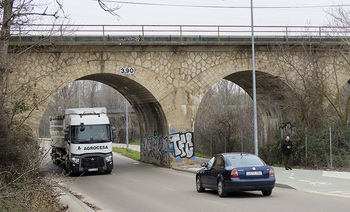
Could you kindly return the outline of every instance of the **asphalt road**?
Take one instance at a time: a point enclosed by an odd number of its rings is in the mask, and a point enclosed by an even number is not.
[[[149,164],[140,163],[125,157],[118,154],[114,154],[114,169],[111,175],[99,174],[87,174],[81,177],[64,177],[60,180],[74,193],[82,195],[84,200],[98,207],[103,211],[153,211],[238,211],[242,212],[249,211],[282,211],[286,212],[291,211],[316,211],[321,212],[338,211],[349,211],[350,204],[349,199],[306,192],[291,189],[275,188],[271,196],[267,197],[262,196],[261,192],[247,192],[235,193],[226,198],[220,198],[215,191],[207,191],[203,193],[197,193],[195,186],[195,174],[177,171],[170,169],[157,167]]]

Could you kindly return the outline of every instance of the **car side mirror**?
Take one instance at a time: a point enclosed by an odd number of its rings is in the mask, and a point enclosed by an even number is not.
[[[201,167],[203,167],[207,168],[208,167],[208,163],[203,163],[202,162]]]

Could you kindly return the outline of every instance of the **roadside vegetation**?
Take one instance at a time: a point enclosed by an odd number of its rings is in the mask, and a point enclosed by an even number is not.
[[[8,80],[11,76],[12,70],[11,63],[18,57],[15,54],[10,57],[8,54],[8,43],[11,32],[11,30],[23,24],[44,16],[50,16],[54,18],[55,14],[47,13],[34,12],[34,8],[44,11],[47,5],[38,5],[34,2],[30,0],[18,1],[11,0],[1,1],[0,8],[0,20],[1,24],[0,43],[0,143],[0,211],[65,211],[65,207],[60,207],[58,199],[58,194],[53,187],[40,168],[42,157],[41,151],[38,144],[38,140],[34,137],[30,127],[25,123],[32,111],[38,108],[38,99],[30,85],[36,84],[32,81],[25,83],[14,90],[9,89]],[[30,104],[26,104],[25,99],[29,96],[33,96],[34,101]]]
[[[38,144],[37,133],[31,131],[31,126],[26,122],[34,110],[39,110],[43,101],[53,94],[47,92],[41,96],[35,90],[36,84],[44,75],[55,74],[63,67],[57,67],[57,70],[47,70],[47,73],[41,73],[35,76],[26,76],[26,81],[12,89],[7,80],[12,77],[19,77],[12,66],[22,53],[31,49],[33,47],[11,50],[12,55],[9,57],[9,37],[13,34],[12,30],[16,30],[24,24],[43,23],[61,24],[68,20],[61,0],[54,1],[12,0],[2,0],[0,6],[0,105],[0,211],[38,211],[42,212],[55,211],[66,211],[68,207],[59,205],[58,194],[50,181],[51,180],[40,167],[44,154]],[[99,1],[100,8],[114,15],[118,15],[114,12],[118,9],[111,9]],[[52,35],[58,32],[52,31],[47,34]],[[31,66],[35,66],[35,61],[33,61]],[[34,26],[28,30],[35,30]]]
[[[0,207],[0,211],[65,211],[65,207],[60,206],[57,198],[59,195],[46,177],[44,172],[40,168],[40,163],[42,158],[39,152],[39,148],[37,140],[32,137],[29,128],[21,127],[16,127],[15,129],[11,130],[4,126],[4,121],[1,119],[0,126]]]
[[[140,161],[140,152],[124,148],[114,147],[113,146],[113,151],[121,154],[125,156],[135,160]]]
[[[139,142],[132,142],[128,144],[133,145],[141,146],[140,145],[142,144]]]
[[[305,132],[299,132],[293,136],[293,147],[294,145],[293,157],[294,165],[296,166],[313,169],[330,169],[331,165],[330,147],[330,135],[329,128],[324,127],[315,130],[315,132],[310,132],[306,135]],[[332,129],[332,133],[333,137],[332,142],[332,168],[341,171],[350,171],[350,143],[349,139],[350,135],[350,125],[346,124],[337,128]],[[260,148],[260,155],[264,160],[270,164],[280,164],[282,161],[282,156],[280,152],[280,145],[281,139],[276,138],[276,140],[264,147]]]
[[[213,156],[200,153],[197,153],[196,151],[195,156],[198,157],[209,159],[213,157]]]

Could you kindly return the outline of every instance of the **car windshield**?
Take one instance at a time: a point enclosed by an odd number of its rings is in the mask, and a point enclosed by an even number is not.
[[[230,155],[225,157],[227,162],[229,163],[228,165],[235,167],[239,167],[256,166],[265,166],[265,163],[258,157],[254,155],[247,155],[241,154],[243,155]]]
[[[84,125],[80,126],[72,126],[71,128],[72,142],[75,143],[100,143],[107,142],[111,141],[109,127],[109,125]]]

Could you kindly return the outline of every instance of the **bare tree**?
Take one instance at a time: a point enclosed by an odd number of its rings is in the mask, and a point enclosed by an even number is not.
[[[119,20],[120,16],[115,12],[121,8],[121,6],[117,4],[114,4],[114,5],[110,3],[107,2],[109,1],[98,0],[99,6],[105,11],[109,13],[114,16],[116,16]]]
[[[349,38],[350,30],[350,10],[343,7],[339,7],[328,11],[328,19],[330,27],[334,30],[332,36],[343,41],[343,45],[339,47],[333,49],[333,51],[337,53],[342,61],[341,69],[345,70],[345,72],[350,73],[350,57],[349,53],[350,47],[350,42]],[[350,78],[345,85],[338,85],[338,79],[340,76],[336,72],[334,76],[335,78],[337,92],[336,99],[326,93],[326,97],[332,106],[336,111],[337,115],[343,124],[347,123],[349,118],[350,106],[350,91],[349,87],[350,83]],[[334,69],[339,68],[339,62],[334,61]]]
[[[1,117],[8,121],[9,119],[8,127],[13,123],[13,119],[15,115],[29,109],[24,103],[23,99],[18,99],[14,94],[21,90],[23,92],[36,86],[35,82],[26,82],[15,91],[9,91],[7,85],[9,76],[13,70],[10,64],[13,64],[17,57],[13,57],[9,58],[8,54],[9,48],[9,38],[13,29],[25,23],[29,23],[42,17],[53,17],[57,19],[62,8],[61,0],[55,0],[59,7],[60,8],[53,13],[47,13],[48,5],[43,4],[39,5],[33,0],[3,0],[0,5],[0,10],[2,14],[1,20],[0,45],[0,109]],[[40,97],[33,93],[32,95],[33,109],[37,108],[39,102],[47,98],[48,97]],[[11,116],[5,118],[4,114]],[[4,107],[6,102],[6,108]]]
[[[49,14],[44,6],[42,10],[37,7],[35,0],[2,0],[0,3],[1,22],[0,43],[0,126],[1,130],[0,135],[0,153],[1,157],[0,170],[0,186],[1,184],[0,208],[7,211],[18,211],[22,210],[43,211],[57,210],[55,197],[53,197],[51,188],[44,182],[39,174],[40,162],[38,142],[30,136],[30,128],[22,125],[31,112],[37,108],[40,103],[48,98],[48,95],[39,96],[35,91],[36,83],[36,79],[29,79],[13,89],[9,89],[9,78],[15,75],[13,67],[14,62],[20,54],[14,54],[9,57],[9,38],[12,34],[12,30],[23,23],[28,23],[41,17],[48,16],[56,18],[58,13]],[[15,117],[16,115],[24,113],[25,110],[29,112],[24,116]],[[44,73],[36,78],[40,78],[48,73]],[[30,107],[28,101],[32,101]],[[33,201],[36,204],[32,205]],[[26,61],[20,61],[25,63]]]
[[[290,88],[289,92],[293,94],[291,99],[284,101],[285,106],[291,108],[295,115],[296,116],[288,118],[292,120],[300,120],[302,124],[302,129],[306,127],[314,127],[321,126],[326,121],[325,118],[329,111],[324,108],[325,99],[325,95],[329,93],[329,87],[325,84],[333,75],[329,74],[336,70],[329,71],[333,64],[329,64],[330,60],[325,58],[333,56],[327,53],[327,47],[323,46],[316,46],[311,43],[303,43],[305,44],[295,46],[291,45],[283,45],[283,44],[271,47],[271,53],[275,59],[275,64],[279,73],[280,79]]]
[[[4,0],[6,1],[2,1],[3,10],[2,11],[2,22],[0,38],[0,108],[1,110],[4,104],[4,99],[3,95],[4,93],[3,89],[4,85],[4,80],[5,76],[8,72],[8,64],[7,60],[8,50],[8,45],[10,33],[10,28],[12,20],[13,0]]]
[[[349,30],[350,24],[350,10],[345,8],[346,7],[337,7],[337,8],[327,11],[328,16],[328,20],[329,26],[333,29],[333,33],[332,36],[337,37],[338,37],[344,40],[345,43],[348,47],[350,44],[349,38],[348,36],[350,32]]]
[[[30,64],[34,69],[37,63],[36,62],[22,56],[25,51],[34,54],[32,46],[15,49],[11,49],[11,57],[9,57],[9,39],[15,30],[27,23],[32,23],[43,17],[53,17],[53,23],[60,21],[59,15],[65,16],[61,0],[54,0],[57,10],[50,14],[49,5],[45,5],[38,1],[34,0],[2,0],[0,3],[0,20],[1,24],[0,39],[0,151],[1,158],[0,169],[0,187],[1,192],[0,201],[0,209],[8,211],[19,211],[23,210],[36,211],[60,211],[57,198],[53,193],[51,186],[48,186],[47,181],[42,179],[42,175],[39,171],[40,163],[38,143],[36,139],[32,139],[29,135],[31,130],[23,124],[33,111],[40,108],[57,90],[48,88],[39,92],[37,82],[42,79],[58,73],[68,66],[78,63],[74,59],[66,56],[68,54],[52,54],[54,61],[49,64],[50,68],[27,78],[22,81],[12,81],[10,86],[9,79],[17,75],[15,66],[19,60],[26,65]],[[76,95],[76,85],[73,84],[62,91],[57,95],[62,95],[71,96]],[[53,109],[57,110],[60,99],[55,96]],[[48,31],[48,36],[56,32]],[[92,86],[92,90],[96,91],[96,87]],[[32,30],[29,26],[26,30]],[[57,85],[58,88],[64,85]]]
[[[221,80],[210,90],[208,92],[203,100],[197,113],[195,130],[196,138],[196,149],[200,152],[212,155],[218,152],[239,151],[243,150],[248,152],[252,150],[249,141],[252,141],[252,112],[251,114],[252,106],[252,100],[244,91],[232,82],[225,80]]]

